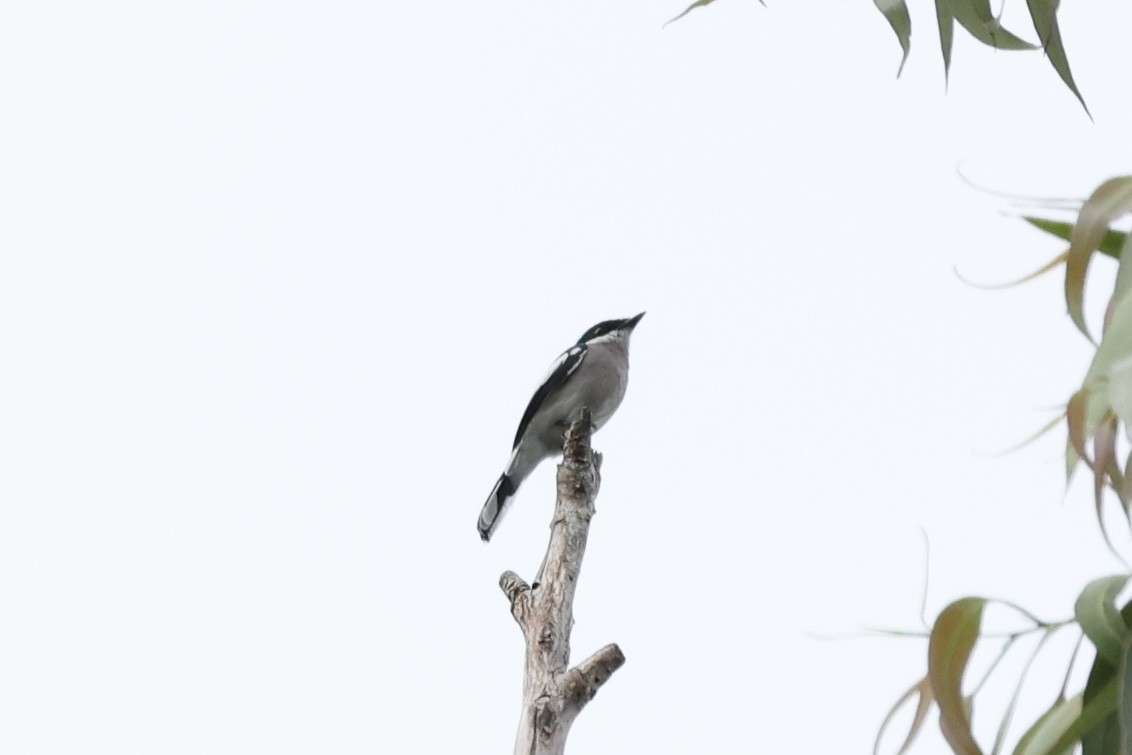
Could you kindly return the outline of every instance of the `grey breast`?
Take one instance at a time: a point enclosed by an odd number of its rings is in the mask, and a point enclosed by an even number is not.
[[[590,408],[592,420],[595,428],[600,428],[609,419],[619,406],[625,394],[627,383],[628,364],[626,342],[619,340],[597,344],[591,347],[579,372],[585,369],[585,387],[580,404]]]

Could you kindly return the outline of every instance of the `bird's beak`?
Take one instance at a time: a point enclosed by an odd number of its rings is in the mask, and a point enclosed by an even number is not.
[[[637,315],[631,318],[627,319],[624,327],[629,328],[627,329],[632,330],[646,314],[646,312],[642,312]]]

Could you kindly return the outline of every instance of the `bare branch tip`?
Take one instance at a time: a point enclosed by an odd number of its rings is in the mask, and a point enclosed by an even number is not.
[[[530,586],[520,577],[515,572],[508,570],[501,575],[499,582],[500,587],[513,606],[521,595],[530,591]]]
[[[626,658],[619,646],[615,643],[610,643],[596,652],[577,666],[577,670],[584,675],[589,683],[594,686],[594,691],[603,684],[617,670],[624,665]]]
[[[591,701],[598,691],[625,662],[625,657],[618,645],[614,643],[602,648],[567,673],[565,688],[567,697],[580,707]]]
[[[617,643],[611,643],[601,649],[587,660],[596,659],[611,665],[611,670],[615,670],[624,664],[626,659],[624,654]]]

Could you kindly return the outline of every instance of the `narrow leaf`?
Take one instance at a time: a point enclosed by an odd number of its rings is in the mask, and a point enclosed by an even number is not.
[[[1071,398],[1067,406],[1067,426],[1072,455],[1067,450],[1067,469],[1071,472],[1077,457],[1085,459],[1093,473],[1095,497],[1099,523],[1104,531],[1104,525],[1101,519],[1101,500],[1106,477],[1110,480],[1128,516],[1130,499],[1126,493],[1127,479],[1115,460],[1115,437],[1118,430],[1117,418],[1124,422],[1126,431],[1132,440],[1132,293],[1132,287],[1126,283],[1132,279],[1118,274],[1118,284],[1106,320],[1106,327],[1081,387]],[[1098,458],[1093,460],[1088,457],[1087,444],[1091,438]],[[1129,270],[1122,261],[1120,273]]]
[[[1086,431],[1087,395],[1082,389],[1071,396],[1067,405],[1066,416],[1069,445],[1079,458],[1084,460],[1091,468],[1094,464],[1087,454],[1086,443],[1088,436]]]
[[[1018,279],[999,284],[979,284],[971,281],[960,275],[960,278],[971,285],[984,290],[991,290],[1004,289],[1020,285],[1035,279],[1056,268],[1064,264],[1068,255],[1068,249],[1037,269]]]
[[[1065,296],[1071,318],[1080,331],[1091,340],[1084,318],[1083,308],[1084,286],[1091,257],[1103,240],[1112,221],[1132,210],[1132,176],[1123,176],[1107,180],[1101,184],[1083,205],[1071,234],[1069,255],[1067,261],[1065,288]]]
[[[1081,742],[1083,755],[1112,755],[1117,752],[1116,748],[1119,737],[1119,722],[1115,715],[1118,699],[1118,679],[1112,678],[1101,690],[1096,698],[1085,706],[1079,719],[1066,735],[1075,734]],[[1065,741],[1064,735],[1061,741]]]
[[[1122,497],[1126,510],[1132,500],[1132,454],[1130,454],[1125,467],[1123,491]],[[1128,432],[1132,432],[1131,428]]]
[[[1120,662],[1126,640],[1132,637],[1132,633],[1115,604],[1116,597],[1128,582],[1130,575],[1125,574],[1106,577],[1092,581],[1084,589],[1075,603],[1075,616],[1085,634],[1097,649],[1098,656],[1114,666]]]
[[[946,0],[936,0],[936,11],[941,49],[945,70],[945,86],[949,79],[949,73],[954,32],[954,18],[951,12],[946,8]]]
[[[1077,401],[1075,421],[1079,421],[1078,436],[1073,440],[1087,439],[1115,414],[1125,423],[1125,430],[1132,439],[1130,424],[1132,418],[1132,296],[1125,295],[1111,311],[1111,319],[1091,363],[1082,386],[1074,397]],[[1114,486],[1122,485],[1121,475],[1111,474]],[[1091,464],[1095,473],[1109,471],[1104,467]],[[1074,431],[1073,422],[1069,430]]]
[[[684,17],[694,9],[698,7],[705,6],[715,1],[713,0],[696,0],[681,13],[664,24],[666,26]]]
[[[675,17],[666,22],[663,26],[666,26],[682,18],[695,9],[712,3],[715,0],[696,0],[691,4],[685,10]],[[759,0],[759,1],[765,8],[765,4],[764,0]]]
[[[1027,42],[1004,28],[992,11],[988,0],[942,0],[948,11],[971,35],[984,44],[995,49],[1008,50],[1024,50],[1037,49],[1037,45]]]
[[[1105,487],[1106,473],[1115,460],[1117,429],[1118,431],[1118,419],[1113,415],[1109,420],[1101,423],[1096,432],[1093,440],[1095,458],[1094,477],[1094,488],[1095,504],[1098,510],[1102,507]]]
[[[1104,715],[1098,717],[1091,727],[1082,730],[1080,741],[1085,755],[1109,755],[1116,751],[1119,734],[1119,724],[1115,712],[1119,689],[1116,677],[1118,668],[1098,654],[1095,659],[1089,674],[1084,692],[1084,703],[1087,710],[1095,709]],[[1111,710],[1106,703],[1102,708],[1096,708],[1098,699],[1103,700],[1108,693],[1112,693]]]
[[[1132,295],[1132,262],[1126,262],[1132,255],[1132,235],[1126,234],[1118,234],[1123,236],[1123,242],[1118,255],[1122,261],[1118,268],[1112,299],[1114,304],[1123,300],[1125,296]]]
[[[1072,748],[1075,743],[1081,741],[1108,717],[1114,713],[1117,702],[1117,686],[1115,678],[1111,678],[1099,688],[1093,698],[1085,694],[1084,705],[1079,716],[1046,752],[1051,753],[1062,753]]]
[[[1112,310],[1111,319],[1088,370],[1083,388],[1094,390],[1096,381],[1107,381],[1115,367],[1132,356],[1132,296],[1125,296]],[[1100,414],[1106,413],[1109,407],[1106,402],[1094,412]]]
[[[1063,735],[1080,715],[1083,705],[1083,692],[1071,698],[1059,700],[1038,719],[1022,737],[1013,751],[1013,755],[1070,755],[1073,744],[1056,751],[1050,748]]]
[[[1102,538],[1106,546],[1116,559],[1127,564],[1124,558],[1113,542],[1104,519],[1103,496],[1098,494],[1095,498],[1095,514]],[[1094,475],[1094,485],[1101,485],[1103,490],[1104,471],[1093,462],[1086,460],[1091,468]],[[1120,499],[1127,519],[1129,513],[1123,498]],[[1076,457],[1076,452],[1071,449],[1068,453]]]
[[[1030,436],[1026,438],[1014,446],[1004,450],[1001,454],[1007,454],[1015,452],[1025,447],[1051,431],[1065,420],[1065,412],[1053,418]]]
[[[1084,730],[1081,740],[1084,755],[1111,755],[1119,751],[1121,731],[1121,725],[1116,712],[1118,699],[1121,695],[1121,678],[1119,666],[1110,662],[1098,653],[1089,674],[1084,692],[1085,709],[1096,708],[1098,715],[1104,712],[1104,716],[1097,719],[1092,726]],[[1132,624],[1132,600],[1121,609],[1121,615],[1126,623]],[[1112,699],[1110,704],[1106,696],[1110,691]]]
[[[1073,474],[1077,466],[1082,459],[1074,447],[1071,438],[1067,438],[1066,445],[1066,488],[1071,483]]]
[[[878,731],[874,746],[873,755],[879,754],[882,737],[896,715],[913,696],[917,696],[917,704],[912,723],[903,743],[896,755],[905,755],[911,748],[934,702],[934,697],[929,680],[926,676],[915,684],[899,698],[886,715]]]
[[[898,79],[908,58],[910,50],[911,20],[905,0],[874,0],[874,3],[889,23],[897,37],[903,51],[902,59],[897,73]]]
[[[1112,679],[1108,688],[1112,693],[1112,709],[1101,720],[1084,732],[1081,739],[1082,749],[1082,755],[1124,755],[1117,749],[1120,736],[1119,722],[1115,711],[1117,700],[1116,680]]]
[[[931,709],[935,702],[930,685],[925,679],[922,689],[908,734],[897,755],[904,755],[909,752]]]
[[[1132,638],[1128,638],[1124,644],[1119,672],[1119,691],[1118,695],[1117,714],[1119,729],[1120,755],[1132,755]]]
[[[1129,440],[1132,440],[1132,356],[1124,358],[1112,366],[1109,372],[1108,383],[1108,397],[1111,407],[1117,416],[1125,425],[1125,429],[1129,436]]]
[[[969,597],[952,602],[937,616],[929,641],[929,678],[940,709],[940,726],[945,738],[957,755],[983,755],[973,737],[970,711],[962,693],[962,679],[973,648],[978,638],[983,610],[986,603],[985,599]]]
[[[1126,262],[1128,258],[1132,256],[1132,251],[1129,251],[1128,256],[1123,254],[1125,248],[1132,250],[1132,242],[1127,240],[1122,247],[1122,256],[1119,266],[1112,295],[1106,309],[1104,324],[1104,329],[1106,333],[1116,316],[1116,310],[1128,296],[1132,296],[1132,262]]]
[[[1069,241],[1074,227],[1072,223],[1031,216],[1023,216],[1022,219],[1037,228],[1065,241]],[[1129,234],[1116,230],[1107,230],[1098,248],[1100,252],[1115,259],[1120,259],[1122,249],[1129,238]]]
[[[1088,108],[1073,79],[1061,38],[1058,22],[1056,16],[1059,0],[1027,0],[1031,17],[1041,45],[1051,63],[1065,84],[1077,98],[1091,119]]]
[[[1015,690],[1005,711],[998,730],[992,751],[992,755],[998,755],[1005,741],[1007,733],[1013,718],[1021,692],[1032,665],[1046,643],[1052,635],[1052,630],[1046,630],[1027,662],[1019,674]]]

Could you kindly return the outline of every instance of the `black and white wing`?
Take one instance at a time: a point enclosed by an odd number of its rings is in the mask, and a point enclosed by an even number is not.
[[[549,396],[562,387],[571,375],[577,370],[584,360],[588,349],[584,344],[577,344],[561,354],[551,368],[541,385],[532,398],[522,417],[514,440],[513,449],[518,447],[523,436],[535,415]]]

